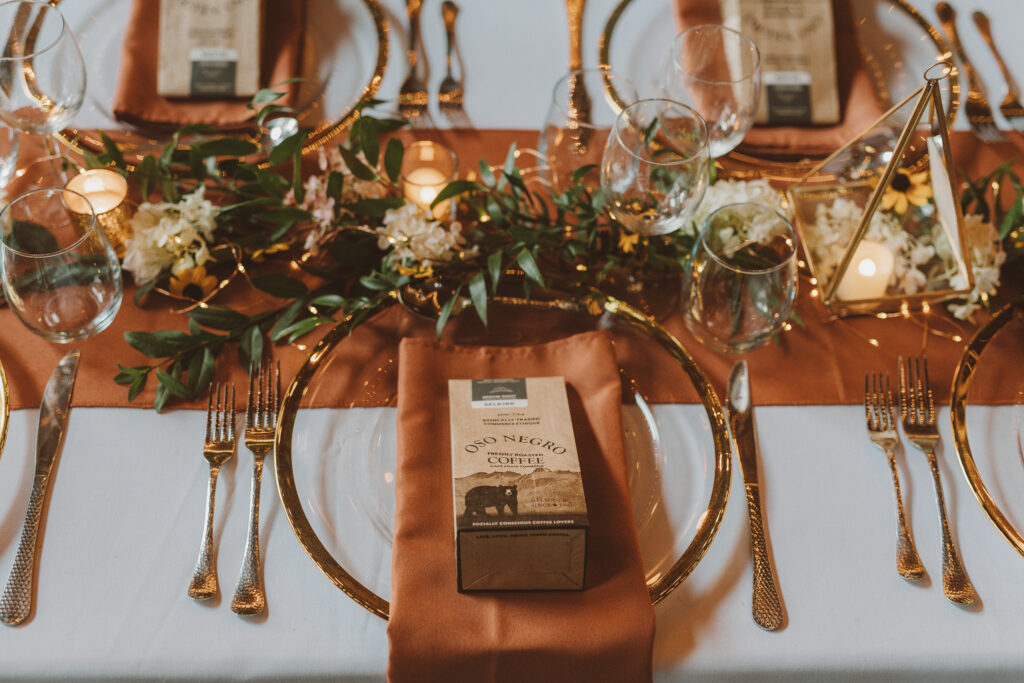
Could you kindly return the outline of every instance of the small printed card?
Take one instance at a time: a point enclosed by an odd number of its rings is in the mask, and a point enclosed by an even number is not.
[[[166,97],[240,97],[253,95],[259,87],[261,12],[262,0],[160,0],[157,88],[159,94]]]
[[[540,590],[583,590],[587,542],[588,520],[577,451],[563,377],[449,380],[454,508],[459,591]]]

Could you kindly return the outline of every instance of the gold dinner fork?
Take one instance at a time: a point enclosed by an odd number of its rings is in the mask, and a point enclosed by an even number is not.
[[[951,535],[947,519],[943,491],[935,451],[939,438],[935,417],[933,393],[930,387],[926,357],[899,358],[900,382],[900,405],[904,431],[908,439],[927,456],[934,482],[942,532],[943,554],[943,586],[946,597],[954,603],[965,605],[973,604],[977,598],[976,592],[966,573]]]
[[[880,375],[876,373],[865,373],[865,395],[864,399],[867,427],[870,440],[886,455],[891,473],[895,493],[898,527],[897,556],[897,568],[899,575],[908,580],[921,580],[927,575],[916,550],[911,531],[907,523],[895,457],[895,449],[899,442],[889,375]]]
[[[259,556],[259,511],[262,468],[266,456],[273,450],[280,390],[279,364],[265,364],[261,362],[252,364],[250,371],[244,442],[247,448],[254,454],[254,463],[248,535],[240,577],[232,600],[231,609],[237,614],[249,616],[261,614],[265,607],[266,601]]]
[[[213,530],[216,483],[220,467],[232,457],[236,445],[235,422],[235,387],[217,383],[211,387],[208,404],[207,421],[204,448],[204,455],[210,467],[207,497],[207,514],[204,524],[203,538],[195,570],[188,591],[189,596],[197,600],[206,600],[215,596],[218,590],[215,554],[213,550]]]
[[[446,74],[439,87],[438,96],[438,104],[448,118],[457,117],[463,114],[463,90],[462,79],[456,80],[453,75],[452,66],[453,62],[452,58],[455,47],[455,24],[459,9],[457,5],[449,0],[445,0],[442,4],[442,15],[446,31],[447,42],[446,63]]]
[[[407,13],[409,21],[409,44],[407,52],[407,58],[409,66],[409,74],[401,86],[398,101],[401,115],[410,121],[412,125],[422,127],[428,124],[429,115],[427,111],[429,97],[426,85],[419,75],[420,14],[422,6],[422,0],[406,0]]]
[[[1003,76],[1007,88],[1007,92],[999,107],[1001,114],[1012,125],[1016,126],[1020,123],[1024,123],[1024,107],[1021,103],[1020,94],[1017,84],[996,46],[991,34],[990,23],[987,15],[980,11],[975,11],[972,15],[975,24],[994,56]]]
[[[954,50],[962,65],[968,83],[968,94],[964,109],[972,131],[978,138],[987,143],[996,143],[1005,139],[1003,133],[996,127],[989,104],[983,93],[982,84],[960,41],[956,25],[956,11],[947,2],[940,2],[935,5],[936,13],[947,35],[952,43]]]

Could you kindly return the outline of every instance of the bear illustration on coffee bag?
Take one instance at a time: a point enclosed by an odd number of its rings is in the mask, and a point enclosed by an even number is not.
[[[465,517],[478,516],[488,517],[489,515],[484,508],[496,507],[498,517],[503,517],[506,506],[513,517],[518,514],[518,493],[516,485],[507,486],[500,485],[496,486],[477,486],[469,490],[465,495]]]

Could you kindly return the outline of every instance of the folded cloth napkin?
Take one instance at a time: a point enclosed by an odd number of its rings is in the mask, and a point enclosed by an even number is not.
[[[865,66],[858,45],[850,0],[833,0],[837,57],[837,71],[842,119],[837,125],[811,127],[758,125],[751,129],[737,151],[755,155],[793,158],[826,156],[861,133],[881,117],[885,111],[879,102],[870,74]],[[719,1],[715,0],[675,0],[677,22],[681,30],[704,24],[722,24]]]
[[[466,681],[651,681],[654,617],[644,579],[628,485],[621,416],[621,386],[611,338],[607,332],[589,332],[550,343],[528,347],[460,347],[422,339],[403,339],[399,354],[398,447],[389,647],[388,679],[393,682]],[[447,379],[518,377],[525,376],[564,376],[582,472],[590,526],[585,590],[576,592],[457,593]]]
[[[173,129],[190,124],[207,124],[227,128],[242,128],[251,123],[257,113],[247,108],[248,98],[227,99],[167,98],[157,94],[158,34],[158,4],[152,0],[134,0],[121,54],[121,63],[113,106],[114,118],[136,126]],[[263,87],[280,83],[301,73],[302,46],[305,27],[305,0],[276,0],[263,4],[263,36],[261,53],[260,80]],[[297,89],[293,83],[286,87],[287,94],[277,102],[287,106],[293,104]]]

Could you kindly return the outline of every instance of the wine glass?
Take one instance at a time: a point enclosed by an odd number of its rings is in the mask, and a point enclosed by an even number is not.
[[[680,229],[690,218],[702,199],[708,184],[710,159],[708,153],[707,129],[701,116],[688,106],[667,99],[646,99],[632,104],[621,112],[606,143],[601,165],[601,184],[612,217],[632,232],[655,235],[669,233]]]
[[[797,244],[795,232],[790,222],[775,210],[758,203],[739,203],[724,206],[709,215],[694,248],[684,276],[683,294],[684,320],[691,333],[710,348],[727,352],[745,352],[761,346],[779,332],[791,314],[797,287]]]
[[[673,41],[664,78],[662,92],[666,97],[688,104],[698,111],[708,124],[711,158],[719,158],[734,149],[743,139],[751,127],[758,107],[761,86],[760,55],[757,46],[741,33],[723,26],[713,25],[699,25],[680,33]]]
[[[123,297],[119,262],[87,198],[73,191],[50,187],[31,190],[15,198],[0,213],[0,277],[5,297],[19,319],[34,332],[51,341],[65,343],[91,336],[105,329],[114,318]]]
[[[546,175],[555,191],[562,192],[570,187],[574,173],[580,168],[587,165],[599,166],[606,141],[622,107],[637,101],[637,90],[632,81],[605,68],[574,70],[562,77],[553,89],[552,100],[538,142],[538,150],[545,165]],[[583,177],[594,185],[600,183],[599,172],[596,168]],[[577,105],[581,100],[589,105],[582,109]],[[615,93],[614,101],[608,91]]]
[[[58,8],[43,2],[14,0],[0,4],[0,35],[6,36],[5,48],[0,54],[0,119],[16,130],[46,136],[51,156],[57,157],[53,135],[68,125],[78,113],[84,100],[86,81],[86,69],[77,43]]]

